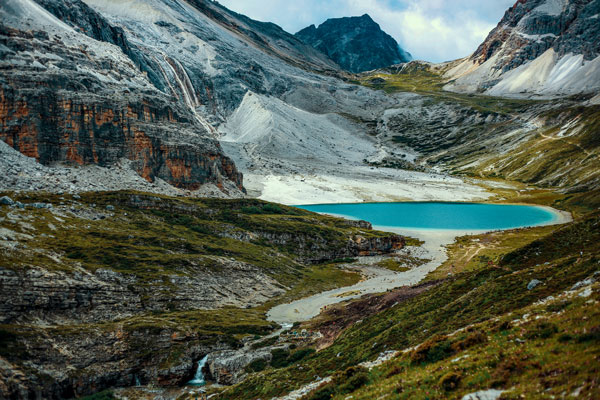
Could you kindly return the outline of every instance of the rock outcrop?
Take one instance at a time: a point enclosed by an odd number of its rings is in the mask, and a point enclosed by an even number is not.
[[[17,339],[10,331],[2,330],[2,344],[12,347],[12,353],[5,358],[0,355],[0,395],[4,398],[29,399],[68,399],[84,396],[107,388],[135,386],[137,382],[144,385],[151,383],[166,386],[181,386],[192,378],[197,360],[210,352],[221,351],[239,346],[230,337],[199,332],[185,332],[169,327],[124,328],[98,325],[100,326],[74,326],[72,330],[58,328],[49,330],[30,328],[22,334],[30,337],[26,340]],[[29,367],[25,368],[14,359],[26,358]],[[31,373],[35,370],[44,372]]]
[[[389,35],[381,30],[379,26],[368,14],[358,17],[350,17],[329,19],[317,27],[312,25],[296,33],[298,38],[324,53],[346,70],[356,73],[375,69],[410,61],[412,57],[398,45],[396,41]]]
[[[310,261],[327,261],[364,254],[380,254],[404,245],[401,236],[373,231],[365,221],[346,221],[256,200],[179,199],[136,192],[112,192],[75,195],[41,194],[14,194],[0,197],[0,356],[0,398],[68,398],[91,394],[109,387],[134,385],[137,378],[144,385],[179,386],[192,378],[197,361],[209,353],[241,348],[240,338],[267,334],[275,328],[256,307],[282,294],[292,285],[300,284]],[[243,374],[243,367],[254,359],[268,357],[263,350],[249,358],[234,359],[209,371],[220,381],[233,382]]]
[[[100,41],[94,40],[62,23],[37,4],[28,0],[22,3],[10,1],[0,8],[3,19],[0,29],[1,59],[0,72],[0,139],[27,156],[32,157],[42,164],[93,165],[109,167],[122,159],[131,160],[133,169],[148,182],[160,178],[178,188],[195,190],[205,183],[214,183],[220,187],[226,179],[243,191],[242,177],[231,160],[225,156],[205,123],[183,103],[177,102],[154,86],[122,50],[132,51],[119,28],[113,28],[101,17],[90,10],[84,9],[90,19],[78,18],[82,29]],[[41,2],[57,13],[65,10],[58,2]]]
[[[600,43],[597,39],[600,35],[600,25],[597,21],[600,5],[598,1],[580,0],[519,0],[508,10],[496,28],[492,30],[486,39],[469,58],[481,65],[499,52],[498,59],[494,66],[504,73],[538,57],[551,48],[559,58],[571,53],[583,55],[583,60],[589,61],[594,59],[600,55]]]
[[[472,55],[450,70],[446,76],[457,80],[446,87],[451,90],[471,92],[482,91],[494,95],[538,95],[553,96],[583,93],[597,93],[600,89],[600,26],[598,19],[600,4],[597,0],[519,0],[507,11],[498,25]]]

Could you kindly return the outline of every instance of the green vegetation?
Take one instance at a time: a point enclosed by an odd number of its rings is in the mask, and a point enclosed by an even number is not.
[[[81,400],[112,400],[116,399],[112,391],[108,390],[109,391],[104,391],[88,396],[81,398]]]
[[[42,266],[47,270],[74,271],[82,268],[92,271],[102,268],[133,275],[138,279],[138,285],[155,285],[158,280],[166,287],[170,285],[168,277],[174,275],[184,276],[208,270],[220,271],[224,258],[237,260],[257,266],[286,286],[293,285],[304,278],[305,270],[303,263],[321,261],[324,253],[334,259],[346,253],[347,240],[357,234],[367,238],[386,236],[391,234],[358,228],[351,222],[298,209],[256,200],[179,199],[129,192],[84,194],[80,200],[48,194],[28,195],[9,194],[23,203],[52,202],[58,211],[30,208],[23,212],[13,211],[17,218],[6,218],[9,209],[5,206],[0,209],[1,226],[15,233],[24,246],[4,253],[0,266],[8,269],[19,270]],[[115,206],[115,211],[107,212],[106,205]],[[73,207],[80,217],[70,212],[68,207]],[[56,206],[61,202],[65,204],[64,209]]]
[[[344,396],[357,390],[369,382],[370,378],[368,369],[359,365],[358,367],[350,367],[343,371],[338,371],[333,377],[330,383],[323,384],[312,393],[302,398],[302,400],[328,400],[335,396]]]
[[[413,68],[396,73],[373,73],[362,75],[359,81],[362,85],[388,93],[403,92],[411,92],[427,96],[434,102],[446,102],[466,106],[483,113],[498,114],[508,114],[524,111],[532,105],[541,103],[541,101],[518,99],[513,99],[471,94],[463,94],[444,91],[443,87],[448,81],[442,77],[443,72],[434,70],[427,65],[415,64]]]
[[[131,317],[97,322],[56,325],[25,323],[0,326],[0,355],[19,365],[45,352],[51,353],[55,350],[48,347],[48,337],[59,343],[78,343],[89,338],[92,343],[119,342],[127,351],[113,356],[118,360],[131,354],[137,361],[167,370],[190,358],[189,349],[198,346],[205,348],[220,343],[235,348],[242,345],[241,339],[250,336],[260,337],[273,331],[278,326],[266,320],[266,312],[274,305],[335,288],[356,283],[360,278],[359,274],[342,270],[334,261],[348,258],[348,242],[356,235],[366,238],[386,237],[392,234],[361,228],[354,222],[257,200],[228,200],[177,198],[134,192],[83,193],[80,197],[42,193],[3,193],[25,204],[40,202],[53,204],[52,209],[28,207],[23,210],[0,206],[0,229],[17,245],[3,248],[0,267],[20,273],[33,269],[70,274],[83,272],[114,271],[134,283],[122,287],[140,297],[142,305],[148,302],[155,305],[144,308]],[[286,292],[255,308],[222,307],[210,310],[189,310],[186,305],[170,299],[177,284],[173,277],[196,277],[203,274],[227,274],[230,262],[246,263],[274,278]],[[287,355],[282,365],[291,365],[312,355],[313,349],[299,349]],[[96,365],[71,371],[74,376],[95,375]],[[39,370],[30,370],[31,374],[45,380]],[[263,366],[254,364],[251,371],[260,371]],[[31,346],[35,347],[37,355],[31,353]]]
[[[410,270],[410,267],[405,266],[405,263],[398,260],[390,257],[385,259],[375,264],[379,267],[388,269],[393,271],[400,272],[404,272]]]
[[[450,274],[474,271],[491,266],[497,266],[504,255],[510,252],[529,244],[539,238],[545,236],[560,228],[556,226],[543,226],[532,228],[522,228],[504,231],[499,231],[476,235],[458,237],[455,242],[447,246],[447,253],[448,257],[440,267],[428,274],[427,279],[434,280],[446,278]]]
[[[432,260],[416,257],[406,253],[402,254],[397,254],[393,256],[387,257],[375,264],[379,267],[388,269],[393,271],[400,272],[404,272],[409,270],[420,266]]]
[[[548,312],[542,304],[527,307],[514,314],[508,314],[497,320],[492,320],[471,326],[467,329],[480,333],[485,339],[428,363],[414,364],[410,354],[403,354],[371,371],[371,384],[352,393],[353,399],[364,400],[376,398],[391,399],[459,398],[464,394],[491,388],[506,390],[501,399],[511,399],[526,398],[531,399],[562,398],[574,393],[579,393],[578,398],[598,398],[600,390],[594,378],[600,371],[597,359],[600,349],[599,325],[600,315],[597,303],[600,298],[599,287],[597,283],[592,295],[586,298],[573,294],[562,295],[561,299],[549,301],[549,306],[567,296],[573,299],[564,313]],[[461,332],[446,339],[452,342],[467,334]],[[344,399],[341,395],[333,399]],[[528,315],[525,319],[521,313]]]
[[[346,330],[332,345],[308,357],[297,366],[268,370],[255,375],[221,394],[222,399],[257,399],[280,395],[313,381],[315,376],[327,376],[376,358],[383,351],[404,349],[419,345],[414,352],[405,353],[396,360],[370,372],[368,384],[352,393],[353,399],[392,398],[443,398],[447,391],[458,390],[459,395],[496,385],[506,388],[515,387],[516,393],[536,394],[547,377],[556,376],[557,384],[552,393],[575,389],[574,385],[583,386],[583,393],[598,393],[598,387],[585,383],[599,371],[592,366],[600,350],[597,339],[598,306],[578,296],[566,302],[562,299],[547,306],[535,303],[552,295],[556,297],[598,270],[600,258],[600,212],[560,228],[540,233],[537,239],[513,246],[497,259],[497,266],[483,263],[456,273],[444,282],[416,297],[372,316]],[[533,318],[524,333],[510,322],[530,313],[533,307],[537,313],[555,313],[557,319],[544,326]],[[566,369],[540,376],[538,366],[557,368],[567,359]],[[326,392],[341,399],[348,395],[337,391],[339,386],[334,385]],[[566,351],[553,351],[557,342],[570,344]],[[533,278],[543,283],[528,291],[527,286]],[[477,356],[484,348],[494,349],[489,356]],[[565,307],[570,313],[547,311],[557,307]],[[598,292],[596,287],[591,299],[597,302]],[[579,355],[589,364],[578,365]],[[521,339],[526,341],[525,352],[521,351]],[[467,352],[468,358],[460,359]],[[567,354],[576,355],[572,360]],[[501,359],[510,360],[502,364]]]
[[[539,129],[506,154],[487,155],[483,158],[479,156],[480,162],[475,165],[470,165],[473,159],[466,157],[456,164],[455,170],[475,176],[494,177],[531,183],[547,187],[557,186],[574,188],[571,192],[587,192],[598,187],[597,183],[600,178],[600,170],[598,166],[600,159],[600,106],[585,107],[577,106],[575,107],[565,107],[545,113],[540,117],[546,120],[544,127]]]

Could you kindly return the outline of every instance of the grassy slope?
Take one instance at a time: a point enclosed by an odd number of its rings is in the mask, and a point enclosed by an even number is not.
[[[499,267],[491,266],[484,262],[475,267],[456,274],[451,279],[415,298],[371,317],[343,333],[333,345],[321,351],[299,364],[284,369],[270,370],[254,376],[223,394],[220,398],[237,399],[270,398],[313,381],[315,376],[326,376],[368,360],[372,360],[384,350],[401,350],[424,342],[436,335],[446,335],[472,324],[485,323],[495,318],[526,314],[525,308],[546,297],[559,294],[599,269],[600,251],[600,214],[595,213],[577,222],[556,230],[503,256]],[[524,391],[533,390],[535,383],[524,384],[532,379],[530,375],[518,373],[511,377],[511,382],[522,382]],[[473,388],[490,386],[493,378],[483,374],[477,384],[465,387],[463,393]],[[363,390],[376,390],[385,380],[369,376],[370,385]],[[578,377],[584,380],[593,376],[594,369],[584,368],[577,371]],[[534,278],[544,282],[532,290],[526,290],[527,284]],[[565,321],[561,329],[582,329]],[[438,375],[426,384],[437,387]],[[598,341],[591,341],[592,350],[597,351]],[[573,249],[580,249],[584,254],[581,259]],[[574,341],[574,346],[584,346]],[[580,353],[587,350],[578,347]],[[421,373],[415,370],[415,376]]]
[[[200,268],[218,268],[217,258],[226,257],[254,264],[284,284],[294,284],[302,278],[301,259],[317,258],[320,251],[343,250],[349,238],[356,234],[366,237],[382,237],[390,234],[357,228],[340,219],[324,216],[293,208],[255,200],[208,200],[178,199],[125,192],[83,195],[81,200],[53,195],[20,195],[12,197],[25,203],[37,201],[54,203],[54,209],[60,208],[59,203],[64,203],[60,218],[50,210],[30,208],[23,212],[13,211],[27,216],[17,222],[6,217],[10,210],[6,207],[0,208],[1,226],[17,233],[31,235],[20,240],[24,246],[12,251],[5,251],[0,266],[17,270],[40,266],[49,270],[75,271],[81,268],[91,271],[102,268],[133,275],[149,284],[170,274],[194,274]],[[109,217],[93,221],[75,216],[68,211],[70,207],[89,213],[105,214]],[[132,204],[134,198],[153,203]],[[104,211],[107,205],[115,206],[115,211]],[[24,248],[29,245],[36,250],[29,251]]]
[[[441,74],[427,67],[417,66],[410,70],[395,74],[379,73],[363,75],[358,82],[371,88],[383,90],[388,93],[401,92],[412,92],[428,97],[434,102],[443,102],[459,104],[484,114],[503,114],[512,118],[518,118],[522,114],[533,113],[538,115],[538,120],[543,121],[543,126],[529,134],[529,138],[515,148],[501,154],[493,153],[494,146],[490,146],[492,152],[478,146],[484,140],[493,140],[493,137],[483,138],[474,143],[470,152],[465,152],[458,159],[448,160],[446,153],[442,152],[443,160],[456,173],[482,177],[513,180],[550,187],[577,187],[577,191],[583,192],[600,187],[600,170],[598,166],[600,151],[600,106],[581,107],[575,99],[564,100],[561,108],[546,101],[515,99],[447,92],[443,90],[445,82]],[[489,124],[488,131],[493,134],[495,128],[494,124]],[[547,111],[536,110],[541,104]],[[397,141],[402,143],[403,137],[397,136]],[[471,127],[465,126],[463,131],[468,132]],[[561,131],[561,127],[569,127]]]
[[[38,268],[69,273],[84,269],[91,271],[102,268],[137,277],[136,290],[151,295],[157,290],[169,292],[172,284],[168,276],[195,274],[219,268],[218,259],[227,257],[253,264],[291,289],[283,295],[253,309],[224,308],[213,310],[156,310],[121,320],[77,325],[43,326],[24,324],[0,326],[0,354],[16,362],[28,357],[12,350],[20,348],[19,337],[32,341],[60,337],[66,342],[79,341],[88,334],[110,335],[114,332],[128,332],[130,337],[150,332],[148,341],[163,330],[209,342],[227,341],[234,343],[243,336],[267,333],[276,327],[266,320],[266,312],[273,305],[342,286],[352,285],[360,279],[360,275],[341,270],[334,264],[307,265],[299,258],[308,258],[323,250],[344,248],[349,237],[358,234],[364,237],[382,237],[390,234],[356,228],[342,220],[257,200],[226,200],[174,198],[129,192],[83,194],[79,200],[68,195],[7,193],[14,199],[27,203],[40,202],[53,203],[54,210],[31,208],[19,210],[0,207],[0,227],[21,236],[16,247],[2,249],[1,267],[18,271]],[[258,233],[306,239],[306,242],[290,240],[286,243],[259,237]],[[74,216],[66,210],[72,208],[82,215],[107,215],[106,218],[94,220]],[[180,350],[173,348],[168,360],[176,364]],[[115,211],[106,211],[106,205],[114,205]],[[250,238],[245,240],[233,239],[244,235]],[[13,214],[21,216],[19,220],[12,219]]]
[[[542,115],[546,122],[531,138],[507,154],[491,155],[475,166],[471,165],[474,160],[467,157],[454,165],[454,171],[485,177],[499,177],[505,179],[517,179],[523,182],[539,184],[544,186],[575,187],[580,191],[592,190],[600,185],[600,171],[598,167],[600,160],[600,106],[575,107],[549,112]],[[561,129],[562,126],[566,126],[570,121],[577,121],[568,129]]]
[[[508,389],[501,399],[532,399],[563,398],[574,393],[579,393],[578,398],[597,398],[600,394],[597,377],[600,372],[600,309],[597,304],[600,299],[600,285],[595,283],[591,297],[582,297],[583,291],[571,294],[563,294],[548,302],[523,308],[514,313],[505,314],[497,320],[471,325],[465,330],[453,335],[438,337],[435,341],[427,342],[415,351],[407,352],[371,371],[368,375],[368,384],[351,394],[355,400],[382,399],[422,399],[461,398],[464,394],[491,388]],[[346,399],[348,394],[339,394],[334,399]]]
[[[442,76],[438,73],[425,68],[414,68],[414,69],[396,74],[381,73],[377,73],[365,75],[360,78],[359,83],[371,88],[385,91],[386,93],[405,92],[411,92],[430,97],[433,101],[457,103],[464,106],[472,108],[483,113],[490,113],[511,114],[524,111],[532,105],[539,104],[539,101],[504,98],[480,95],[463,94],[444,91],[443,87],[446,83]]]

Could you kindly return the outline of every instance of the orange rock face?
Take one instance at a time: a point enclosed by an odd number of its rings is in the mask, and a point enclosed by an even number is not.
[[[212,182],[222,188],[222,179],[230,179],[243,191],[242,177],[231,160],[223,155],[219,145],[214,140],[188,134],[196,127],[168,107],[154,107],[147,101],[127,104],[93,103],[88,104],[72,99],[57,99],[53,96],[28,98],[16,92],[0,89],[0,138],[14,148],[44,164],[59,163],[77,165],[96,164],[102,166],[108,166],[122,158],[132,160],[135,170],[150,183],[158,176],[176,187],[196,191],[202,184]],[[177,133],[185,133],[184,138],[193,137],[194,142],[178,141]]]

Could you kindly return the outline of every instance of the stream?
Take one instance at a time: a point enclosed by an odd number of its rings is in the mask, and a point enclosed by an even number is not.
[[[466,231],[457,231],[439,232],[423,230],[417,230],[397,229],[386,227],[385,230],[417,238],[424,241],[420,258],[432,260],[420,266],[404,272],[397,272],[372,265],[348,266],[350,270],[357,270],[367,278],[353,285],[339,288],[320,293],[285,304],[281,304],[270,309],[267,314],[268,320],[281,324],[291,324],[308,320],[319,314],[322,308],[337,303],[360,297],[366,294],[384,292],[398,287],[417,284],[430,272],[434,270],[446,260],[445,246],[453,242],[456,237],[467,233]],[[362,257],[359,261],[369,261],[369,257]]]
[[[187,383],[188,386],[204,386],[206,383],[204,375],[202,371],[205,366],[208,359],[208,354],[202,358],[198,363],[198,365],[194,378]]]

